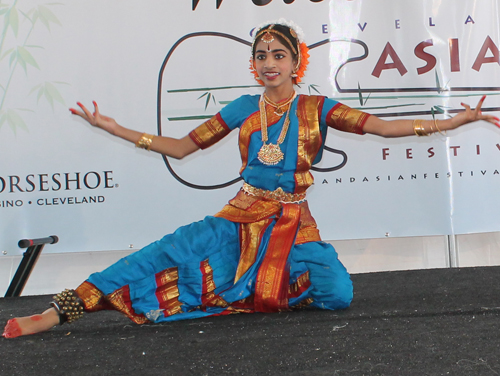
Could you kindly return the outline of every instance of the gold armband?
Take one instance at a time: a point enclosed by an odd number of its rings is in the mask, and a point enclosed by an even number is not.
[[[135,146],[138,148],[145,149],[149,151],[151,146],[152,140],[153,142],[154,135],[146,134],[148,133],[143,133],[140,139],[136,142]]]
[[[421,119],[415,119],[413,122],[413,128],[415,135],[419,136],[429,136],[429,135],[425,130],[424,126],[422,124],[423,120]]]

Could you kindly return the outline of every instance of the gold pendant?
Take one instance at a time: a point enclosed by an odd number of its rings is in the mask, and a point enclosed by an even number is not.
[[[271,144],[263,144],[261,148],[258,153],[258,158],[260,162],[266,165],[275,165],[279,163],[284,157],[284,155],[280,148],[278,144],[277,145]]]
[[[281,107],[277,107],[275,111],[274,112],[276,115],[281,117],[285,113]]]

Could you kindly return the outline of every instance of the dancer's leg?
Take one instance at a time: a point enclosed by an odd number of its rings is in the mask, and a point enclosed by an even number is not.
[[[49,308],[41,314],[30,316],[15,318],[8,321],[3,333],[4,338],[13,338],[26,335],[33,334],[49,330],[60,322],[60,316],[55,308]]]
[[[155,242],[139,251],[120,260],[102,272],[91,275],[89,279],[78,287],[75,292],[81,303],[82,309],[74,318],[70,314],[65,318],[70,322],[80,317],[83,312],[93,312],[105,309],[116,309],[126,314],[126,312],[119,309],[106,299],[106,295],[125,285],[134,284],[142,285],[144,280],[152,280],[153,285],[152,289],[153,293],[156,287],[155,274],[172,266],[185,265],[193,262],[194,270],[199,272],[200,268],[199,262],[208,258],[216,250],[221,253],[227,254],[227,263],[238,259],[232,256],[239,254],[238,235],[238,225],[221,218],[208,217],[204,220],[178,229],[174,235],[167,235],[162,240]],[[8,338],[37,333],[48,330],[60,322],[60,313],[65,314],[64,307],[66,303],[62,297],[57,295],[58,309],[51,308],[40,315],[10,319],[5,328],[3,336]],[[191,286],[183,285],[183,305],[197,306],[201,304],[200,294],[190,292]],[[192,275],[182,268],[179,273],[181,280],[187,280]],[[233,275],[237,265],[229,266],[224,266],[232,271],[228,273]],[[158,309],[157,297],[153,296],[156,306],[144,310]],[[134,295],[135,302],[145,297]],[[222,283],[219,275],[217,283]]]
[[[8,321],[3,334],[4,338],[13,338],[25,335],[34,334],[48,330],[56,325],[67,321],[70,323],[82,317],[84,310],[84,306],[83,302],[75,290],[66,290],[54,296],[54,301],[51,303],[52,307],[48,309],[41,314],[30,316],[15,318]]]

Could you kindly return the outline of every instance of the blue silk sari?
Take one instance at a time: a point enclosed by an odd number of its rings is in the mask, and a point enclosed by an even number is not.
[[[314,220],[304,199],[306,190],[314,182],[309,167],[320,160],[328,126],[344,131],[360,133],[368,115],[323,97],[298,96],[291,105],[290,124],[285,140],[280,146],[285,158],[276,165],[263,165],[256,156],[262,145],[259,110],[259,96],[243,96],[228,105],[218,114],[190,133],[190,137],[202,149],[214,144],[236,128],[240,129],[239,144],[242,160],[240,173],[250,190],[241,191],[216,215],[183,227],[119,261],[102,272],[93,274],[76,290],[85,303],[86,310],[117,309],[137,323],[169,321],[242,312],[276,312],[306,305],[326,309],[339,309],[348,307],[352,299],[352,284],[348,273],[339,260],[334,248],[321,240]],[[269,105],[267,112],[269,141],[275,145],[281,131],[285,116],[279,117]]]

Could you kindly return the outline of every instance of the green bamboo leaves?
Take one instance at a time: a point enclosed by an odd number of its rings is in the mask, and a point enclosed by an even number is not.
[[[443,114],[449,118],[453,117],[446,111],[451,107],[449,107],[440,105],[436,105],[432,107],[431,108],[431,112],[433,120],[435,120],[435,117],[436,113],[439,114]]]
[[[368,95],[369,96],[365,98],[363,97],[363,93],[362,91],[359,82],[358,84],[358,98],[361,106],[365,106],[368,100],[371,95],[371,91]]]
[[[30,65],[38,69],[40,69],[36,61],[33,56],[26,48],[22,46],[18,46],[18,47],[14,49],[10,54],[9,67],[11,67],[15,63],[19,64],[27,75],[27,65]]]
[[[28,44],[30,38],[37,29],[37,25],[41,25],[50,32],[53,25],[63,26],[50,8],[61,3],[50,3],[38,5],[26,11],[20,9],[21,0],[15,0],[9,5],[0,3],[0,26],[0,45],[0,129],[6,124],[15,134],[17,129],[29,130],[21,114],[20,111],[32,111],[24,108],[5,108],[7,102],[12,103],[16,102],[15,95],[19,96],[22,87],[19,83],[20,78],[16,74],[18,66],[23,69],[28,85],[31,81],[27,79],[30,69],[42,70],[36,59],[36,50],[42,50],[42,46]],[[64,82],[42,82],[32,88],[28,95],[37,92],[37,104],[43,97],[54,111],[54,103],[65,105],[63,98],[56,86]],[[13,79],[15,82],[16,92],[11,91]],[[10,100],[6,100],[10,94]]]
[[[19,17],[17,9],[14,6],[10,7],[8,5],[4,4],[0,4],[0,16],[4,16],[5,23],[4,24],[3,33],[5,33],[9,27],[11,28],[13,33],[17,37],[19,26]]]
[[[308,84],[308,89],[309,95],[311,95],[313,91],[320,95],[321,95],[320,91],[316,88],[320,86],[315,84],[310,84],[309,86]]]
[[[54,110],[54,102],[58,102],[65,105],[64,99],[63,98],[58,90],[53,84],[63,84],[69,85],[67,83],[61,82],[56,82],[52,83],[50,82],[46,82],[36,86],[31,90],[29,94],[31,94],[37,90],[37,104],[41,98],[45,98]]]
[[[32,9],[27,13],[26,17],[31,20],[34,25],[38,20],[50,31],[50,27],[51,23],[63,26],[54,14],[49,8],[44,5],[38,5],[37,7]],[[59,3],[50,3],[49,5],[62,5]]]
[[[4,111],[0,111],[0,128],[3,124],[7,124],[15,134],[18,128],[22,129],[26,131],[28,130],[27,126],[25,122],[22,117],[17,113],[20,111],[32,111],[27,109],[9,109]]]
[[[212,99],[213,103],[216,104],[216,100],[214,95],[213,94],[209,92],[205,92],[205,93],[201,95],[198,99],[200,99],[206,96],[205,110],[206,110],[209,104],[211,99]]]
[[[441,85],[439,77],[437,70],[435,70],[435,77],[437,92],[440,93],[447,91],[449,91],[449,89],[448,85],[450,81],[449,81],[443,86]]]

